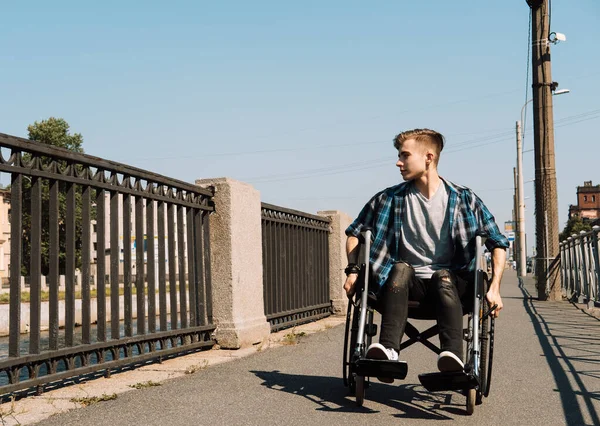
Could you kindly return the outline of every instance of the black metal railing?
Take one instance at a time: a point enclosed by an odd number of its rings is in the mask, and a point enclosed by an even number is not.
[[[330,222],[328,218],[313,215],[268,204],[262,203],[263,284],[265,313],[273,331],[322,318],[331,315],[331,302],[329,288],[329,260],[328,237],[330,230]]]
[[[41,386],[47,383],[102,370],[110,374],[110,370],[124,365],[143,362],[214,345],[213,332],[208,214],[214,210],[211,191],[133,167],[0,133],[0,172],[10,173],[10,268],[9,335],[7,344],[0,345],[0,394]],[[29,302],[22,301],[21,274],[29,275]],[[76,268],[81,271],[81,286],[75,280]],[[41,287],[42,275],[46,275],[47,292]],[[22,318],[21,310],[29,309],[29,317]]]
[[[582,231],[578,234],[573,234],[565,240],[560,243],[560,265],[563,291],[568,298],[572,300],[582,299],[583,302],[596,306],[600,305],[600,253],[599,249],[600,233],[600,226],[594,226],[591,231]]]

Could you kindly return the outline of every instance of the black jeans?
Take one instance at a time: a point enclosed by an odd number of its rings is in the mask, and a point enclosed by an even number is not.
[[[408,316],[408,301],[419,301],[422,305],[431,307],[434,312],[438,322],[441,351],[450,351],[462,359],[463,351],[463,305],[472,304],[474,287],[474,279],[473,272],[441,270],[436,271],[430,279],[421,279],[415,276],[415,272],[412,266],[402,262],[395,264],[385,284],[378,293],[378,307],[382,315],[380,342],[384,347],[399,350]]]

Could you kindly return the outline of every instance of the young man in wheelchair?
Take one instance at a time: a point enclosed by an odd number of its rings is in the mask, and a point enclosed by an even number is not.
[[[346,231],[348,237],[346,246],[349,264],[346,270],[347,277],[344,288],[349,298],[353,296],[358,275],[359,235],[363,227],[371,227],[373,236],[370,253],[371,290],[376,289],[379,309],[382,316],[379,343],[374,343],[367,348],[366,359],[398,360],[398,354],[408,316],[408,300],[427,303],[434,307],[439,329],[440,353],[437,364],[441,372],[463,371],[463,306],[467,299],[472,299],[474,279],[475,236],[483,234],[492,257],[492,277],[486,297],[490,307],[497,306],[492,315],[497,318],[503,306],[500,294],[500,287],[506,256],[505,249],[509,247],[508,240],[500,232],[494,218],[480,199],[468,188],[454,184],[440,177],[437,168],[445,138],[438,132],[427,129],[404,131],[395,137],[394,145],[398,152],[397,166],[405,182],[379,192],[369,201]],[[392,378],[382,378],[381,381],[393,382]]]

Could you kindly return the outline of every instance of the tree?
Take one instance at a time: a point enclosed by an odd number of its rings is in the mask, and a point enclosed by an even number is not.
[[[70,125],[63,119],[51,117],[28,126],[29,139],[36,142],[63,148],[79,153],[83,153],[83,136],[79,133],[69,134]],[[31,179],[23,179],[23,249],[22,274],[29,277],[31,260]],[[49,183],[46,179],[41,181],[42,215],[41,251],[42,274],[47,275],[49,270]],[[61,182],[59,186],[59,272],[64,275],[66,267],[66,199],[65,184]],[[76,205],[75,209],[76,217],[76,267],[81,267],[81,255],[82,243],[81,238],[83,225],[90,226],[90,224],[82,224],[82,199],[80,191],[76,191]],[[26,161],[30,158],[29,154],[22,155]],[[41,161],[49,161],[48,158]]]
[[[561,242],[565,240],[573,234],[578,234],[582,231],[589,231],[593,229],[590,223],[584,221],[581,217],[577,216],[572,216],[567,222],[565,227],[558,237]]]
[[[82,146],[83,142],[83,136],[79,133],[71,135],[69,133],[70,126],[64,119],[51,117],[46,120],[40,121],[28,126],[28,136],[30,140],[58,147],[64,148],[77,153],[84,153]]]

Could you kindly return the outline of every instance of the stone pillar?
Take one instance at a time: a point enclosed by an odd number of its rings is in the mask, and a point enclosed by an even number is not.
[[[270,333],[270,326],[265,317],[263,296],[261,208],[260,193],[251,185],[228,178],[198,179],[195,184],[204,187],[215,187],[215,213],[210,216],[211,271],[212,283],[213,317],[217,326],[216,339],[220,347],[236,349],[263,341]]]
[[[345,230],[352,222],[352,218],[345,213],[333,210],[331,211],[318,211],[319,215],[328,217],[331,221],[331,232],[329,235],[329,267],[330,297],[332,301],[333,310],[335,314],[345,314],[347,310],[348,299],[343,288],[346,277],[344,270],[347,265],[346,240]]]

